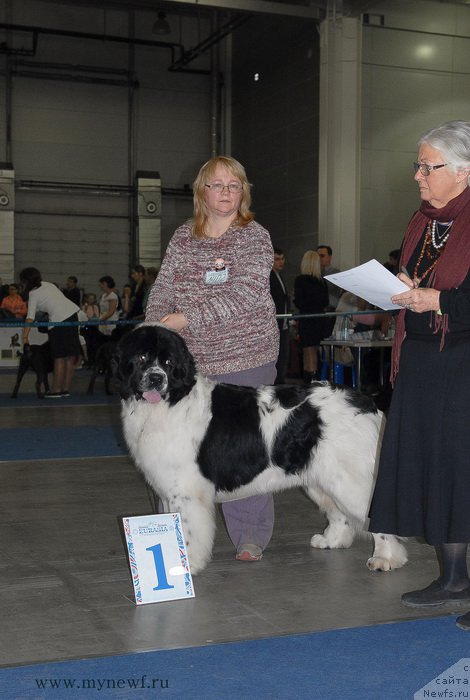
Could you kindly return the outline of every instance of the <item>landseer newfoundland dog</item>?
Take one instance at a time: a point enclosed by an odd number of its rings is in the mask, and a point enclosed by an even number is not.
[[[325,531],[312,537],[311,546],[317,548],[344,548],[350,546],[356,533],[364,528],[374,483],[376,460],[383,417],[370,399],[350,389],[318,381],[310,386],[264,386],[257,389],[217,383],[198,374],[193,359],[180,335],[159,324],[144,323],[120,340],[115,357],[115,372],[120,389],[124,435],[134,461],[164,503],[165,511],[181,513],[192,573],[199,573],[210,560],[215,530],[215,503],[301,486],[329,520]],[[405,547],[396,537],[384,534],[374,534],[375,549],[367,564],[371,570],[389,570],[401,567],[407,560]]]

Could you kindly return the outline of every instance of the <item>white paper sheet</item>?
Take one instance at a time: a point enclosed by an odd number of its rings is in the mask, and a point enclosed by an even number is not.
[[[408,290],[407,286],[375,259],[372,259],[366,263],[346,271],[328,275],[323,278],[330,281],[339,287],[356,295],[366,300],[370,303],[384,310],[396,310],[402,307],[391,302],[391,297],[395,295]]]

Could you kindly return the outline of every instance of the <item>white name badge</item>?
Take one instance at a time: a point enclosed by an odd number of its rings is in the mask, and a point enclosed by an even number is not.
[[[214,285],[221,284],[225,283],[228,279],[228,269],[226,268],[223,270],[209,270],[205,272],[204,280],[206,284]]]
[[[135,596],[136,605],[195,597],[193,585],[182,527],[180,513],[167,513],[123,518],[123,522],[127,545],[127,549]]]

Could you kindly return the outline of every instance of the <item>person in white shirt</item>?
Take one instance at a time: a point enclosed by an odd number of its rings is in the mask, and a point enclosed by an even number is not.
[[[66,322],[72,324],[77,323],[79,307],[67,298],[56,285],[42,280],[40,271],[32,266],[21,270],[19,277],[22,291],[28,298],[28,309],[26,323],[32,325],[39,311],[48,315],[48,320],[52,322]],[[62,326],[51,326],[48,331],[51,353],[54,361],[53,380],[52,390],[44,395],[48,398],[59,398],[68,396],[73,375],[75,360],[80,354],[80,345],[77,325],[66,325]],[[29,345],[29,337],[31,326],[26,325],[23,331],[23,341],[25,353]]]

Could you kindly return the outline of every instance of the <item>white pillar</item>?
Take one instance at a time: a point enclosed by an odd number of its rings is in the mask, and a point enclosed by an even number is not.
[[[330,245],[333,249],[333,264],[343,270],[359,263],[360,223],[361,83],[361,20],[333,15],[321,22],[320,29],[320,90],[319,207],[319,244]]]
[[[14,222],[15,200],[15,173],[10,163],[0,163],[0,278],[3,284],[9,284],[15,280],[14,239]]]

